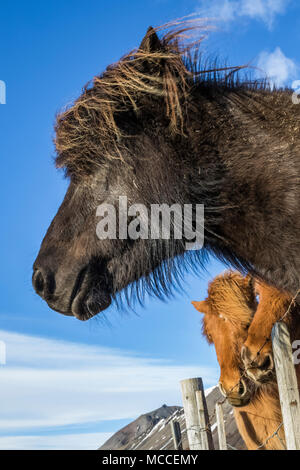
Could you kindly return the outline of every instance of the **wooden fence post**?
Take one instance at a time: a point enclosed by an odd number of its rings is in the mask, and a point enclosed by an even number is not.
[[[272,339],[274,359],[281,406],[287,449],[290,450],[300,450],[300,404],[299,393],[293,358],[289,332],[286,324],[282,322],[277,322],[272,329]]]
[[[200,434],[202,442],[202,450],[213,450],[214,448],[209,419],[205,395],[203,390],[195,391],[196,395],[196,400],[199,418]]]
[[[203,442],[201,428],[199,420],[199,415],[196,394],[197,390],[203,392],[204,401],[202,398],[202,408],[201,415],[205,417],[205,424],[202,428],[207,428],[209,425],[207,408],[204,393],[202,378],[194,378],[192,379],[182,380],[181,385],[183,402],[188,439],[190,450],[203,450]],[[213,443],[211,434],[209,432],[209,440],[208,440],[210,448],[213,448]]]
[[[187,436],[190,450],[202,450],[202,443],[201,436],[199,430],[199,420],[197,410],[196,397],[195,392],[201,388],[202,384],[202,378],[194,378],[194,379],[181,380],[181,386],[183,402],[187,433]]]
[[[227,450],[226,434],[225,427],[223,411],[222,406],[220,403],[216,403],[215,409],[216,415],[217,428],[219,445],[219,450]]]
[[[177,450],[182,450],[182,437],[181,433],[180,424],[178,421],[174,421],[172,420],[170,424],[171,424],[171,428],[174,445],[174,449]]]

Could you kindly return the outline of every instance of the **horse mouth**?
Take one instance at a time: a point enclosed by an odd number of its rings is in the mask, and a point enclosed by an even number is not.
[[[248,397],[241,400],[242,399],[228,399],[228,401],[230,404],[232,406],[236,408],[244,407],[250,404],[250,400],[251,402],[250,397]]]
[[[236,395],[229,396],[227,397],[230,404],[232,406],[236,408],[244,407],[248,405],[250,405],[249,404],[251,400],[251,393],[247,392],[242,396],[234,396]]]
[[[67,308],[65,309],[50,301],[47,302],[50,308],[57,312],[67,316],[73,316],[82,321],[88,320],[109,307],[112,301],[112,297],[106,288],[106,286],[101,286],[101,283],[96,285],[89,272],[88,268],[83,268],[79,273],[75,281],[70,297]]]
[[[71,305],[71,311],[73,316],[82,321],[88,320],[109,307],[111,303],[112,299],[110,294],[106,292],[97,290],[97,293],[93,293],[93,288],[91,291],[79,290],[77,294],[74,298]]]

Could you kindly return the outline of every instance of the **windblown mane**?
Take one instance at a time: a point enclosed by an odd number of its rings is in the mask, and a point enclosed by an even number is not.
[[[167,139],[177,139],[179,136],[189,136],[189,115],[188,110],[198,108],[193,102],[194,93],[203,86],[212,91],[215,99],[223,102],[224,90],[252,90],[259,87],[261,83],[241,80],[238,73],[243,67],[232,67],[218,66],[216,61],[205,61],[200,47],[209,25],[198,20],[179,21],[157,28],[150,28],[140,47],[130,52],[86,85],[80,97],[67,109],[57,116],[55,142],[57,154],[56,165],[65,168],[67,174],[81,177],[94,170],[95,165],[110,167],[112,159],[124,162],[133,168],[137,158],[133,142],[135,137],[147,127],[148,120],[155,120],[158,114],[167,133]],[[139,250],[137,254],[136,279],[124,291],[124,295],[130,306],[135,298],[142,303],[146,294],[155,295],[161,299],[171,296],[182,285],[183,275],[191,269],[198,274],[204,267],[209,253],[205,250],[192,250],[181,254],[180,242],[171,239],[170,241],[159,240],[150,247],[145,243],[139,243]],[[223,177],[218,174],[215,185],[209,184],[203,179],[199,185],[193,189],[199,201],[206,195],[206,213],[205,238],[207,242],[212,232],[214,238],[222,236],[212,231],[219,220],[217,211],[224,211],[224,202],[218,199],[219,189]],[[222,238],[223,249],[219,250],[214,244],[210,246],[210,252],[226,263],[244,272],[252,270],[248,262],[236,257]],[[123,255],[123,263],[132,267],[132,260]],[[114,294],[120,302],[118,291],[114,289]],[[212,174],[219,164],[213,163]],[[143,151],[147,154],[147,147],[143,147]],[[128,257],[133,256],[129,250]]]
[[[151,49],[143,42],[139,49],[131,51],[116,63],[111,65],[99,76],[85,86],[82,94],[71,107],[58,115],[55,129],[56,133],[57,167],[65,166],[71,173],[73,168],[78,172],[87,166],[87,162],[97,163],[100,154],[102,159],[124,159],[123,151],[127,149],[125,138],[130,136],[121,130],[117,122],[121,112],[131,112],[137,115],[146,104],[149,109],[149,99],[163,101],[164,114],[171,130],[171,135],[184,134],[185,110],[192,86],[207,81],[214,81],[229,87],[239,82],[236,72],[243,67],[217,67],[215,62],[212,67],[203,67],[200,46],[208,26],[199,24],[199,20],[187,20],[170,24],[154,29],[148,28],[149,41],[155,42],[156,31],[167,30],[160,39],[156,49]],[[196,40],[191,40],[194,30],[201,30],[200,37]]]

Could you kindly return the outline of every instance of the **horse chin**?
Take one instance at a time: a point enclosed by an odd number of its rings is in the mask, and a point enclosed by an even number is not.
[[[111,297],[109,293],[105,292],[97,292],[97,295],[92,295],[92,293],[88,293],[79,291],[72,303],[71,308],[72,315],[78,319],[82,321],[88,320],[109,307],[111,303]]]
[[[73,288],[70,300],[69,308],[73,316],[82,321],[88,320],[106,309],[110,306],[112,299],[108,285],[102,277],[101,281],[97,276],[97,273],[93,272],[93,266],[89,265],[81,270],[78,275]]]
[[[58,308],[52,304],[52,303],[48,301],[47,303],[48,305],[51,309],[52,310],[63,315],[68,316],[74,316],[72,312],[70,311],[63,310]]]
[[[244,395],[246,396],[240,397],[228,397],[228,401],[232,407],[239,408],[249,405],[249,404],[251,400],[251,395],[249,394]]]
[[[63,310],[54,305],[50,302],[47,302],[49,307],[56,312],[57,312],[66,316],[72,316],[82,321],[86,321],[105,310],[109,307],[112,301],[110,294],[102,292],[100,295],[99,292],[95,298],[92,295],[85,292],[78,292],[71,305],[70,310]]]

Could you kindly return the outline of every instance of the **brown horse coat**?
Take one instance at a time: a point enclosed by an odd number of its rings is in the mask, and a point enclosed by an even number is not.
[[[264,340],[270,336],[273,324],[285,313],[292,298],[277,290],[262,283],[252,284],[250,277],[245,278],[239,274],[228,271],[212,280],[208,289],[208,297],[203,302],[192,302],[196,309],[204,314],[203,323],[203,332],[209,342],[214,343],[221,371],[220,382],[220,389],[234,407],[234,413],[238,428],[248,448],[252,450],[257,449],[277,450],[285,448],[285,441],[280,404],[277,385],[274,380],[272,356],[269,365],[271,372],[263,367],[264,359],[257,366],[262,382],[269,379],[269,383],[260,383],[249,369],[248,374],[252,380],[248,379],[240,354],[243,343],[256,345],[256,353]],[[284,317],[289,326],[292,340],[297,336],[300,326],[298,319],[290,313]],[[300,369],[297,365],[296,370],[299,386],[300,384]],[[254,297],[257,292],[259,296],[259,302],[256,306]],[[268,354],[271,354],[270,343],[267,343]]]

